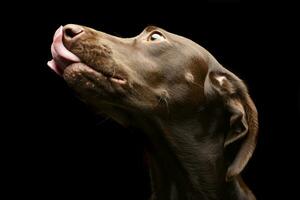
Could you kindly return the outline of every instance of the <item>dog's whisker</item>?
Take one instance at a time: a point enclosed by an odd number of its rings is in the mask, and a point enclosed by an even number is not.
[[[169,108],[169,104],[167,98],[167,97],[160,96],[158,100],[158,102],[156,106],[154,107],[157,107],[162,103],[166,105],[167,113],[169,117],[170,112]]]
[[[198,86],[203,89],[204,87],[201,85],[194,82],[190,82],[193,84]]]
[[[114,77],[116,72],[116,68],[114,64],[113,67],[113,72],[112,77]]]
[[[162,99],[166,105],[167,113],[168,117],[170,113],[169,106],[167,99],[168,98],[162,98]]]

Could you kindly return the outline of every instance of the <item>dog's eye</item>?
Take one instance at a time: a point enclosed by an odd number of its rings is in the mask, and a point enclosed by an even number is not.
[[[165,39],[165,38],[161,33],[157,32],[153,32],[153,34],[152,32],[148,39],[148,41],[161,41]]]

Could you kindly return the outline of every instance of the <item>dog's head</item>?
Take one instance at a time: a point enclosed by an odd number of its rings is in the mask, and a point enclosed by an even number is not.
[[[254,105],[248,94],[247,88],[241,80],[223,67],[203,48],[189,39],[170,33],[157,27],[149,26],[138,36],[131,38],[119,38],[87,27],[75,25],[67,25],[58,29],[54,36],[52,47],[53,60],[48,63],[51,68],[64,77],[69,86],[75,90],[81,99],[96,109],[104,112],[123,124],[129,123],[128,116],[135,112],[155,115],[163,117],[169,115],[193,112],[210,101],[219,100],[230,114],[230,130],[226,137],[224,147],[242,138],[243,143],[236,157],[228,170],[227,177],[229,178],[239,173],[245,166],[252,154],[255,147],[257,131],[257,113]]]
[[[207,55],[203,54],[199,46],[189,40],[156,27],[150,26],[137,36],[132,38],[119,38],[86,27],[73,25],[68,25],[63,28],[60,28],[55,35],[52,47],[53,56],[54,60],[50,64],[59,74],[63,75],[68,84],[77,91],[82,98],[97,107],[112,106],[135,110],[141,112],[167,112],[166,104],[168,104],[168,109],[172,109],[176,105],[195,106],[203,100],[203,91],[202,89],[207,69]],[[60,52],[60,48],[64,48],[64,52]]]

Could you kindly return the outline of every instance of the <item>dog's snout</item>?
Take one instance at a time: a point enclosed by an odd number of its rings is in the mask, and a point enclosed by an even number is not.
[[[65,41],[66,40],[71,40],[75,38],[77,36],[83,33],[84,31],[84,30],[81,26],[77,25],[69,24],[65,26],[64,25],[63,32]]]

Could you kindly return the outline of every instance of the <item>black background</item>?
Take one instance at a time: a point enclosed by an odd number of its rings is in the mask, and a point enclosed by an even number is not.
[[[258,108],[260,120],[260,136],[256,152],[243,173],[244,178],[259,200],[274,197],[290,200],[297,185],[291,182],[297,175],[297,154],[299,147],[296,135],[299,134],[299,78],[297,81],[297,68],[299,64],[294,63],[292,29],[295,25],[293,19],[293,12],[282,5],[246,5],[240,1],[231,1],[204,1],[191,4],[176,2],[164,5],[157,1],[133,3],[103,2],[65,2],[64,4],[57,2],[19,4],[20,10],[15,9],[3,17],[6,21],[3,31],[10,36],[3,38],[3,42],[9,42],[7,49],[8,55],[4,60],[8,61],[8,73],[3,74],[2,80],[5,80],[3,110],[10,110],[4,117],[9,119],[8,128],[3,131],[8,138],[4,143],[5,164],[8,168],[4,172],[8,177],[5,182],[11,196],[17,195],[41,199],[52,197],[91,199],[125,199],[145,199],[149,193],[149,180],[143,158],[143,138],[141,134],[124,129],[109,119],[101,116],[96,116],[79,101],[61,78],[49,69],[46,64],[51,57],[50,48],[53,34],[60,25],[74,23],[92,27],[98,30],[122,37],[131,37],[137,35],[148,25],[155,25],[177,34],[190,38],[207,49],[226,67],[245,81]]]

